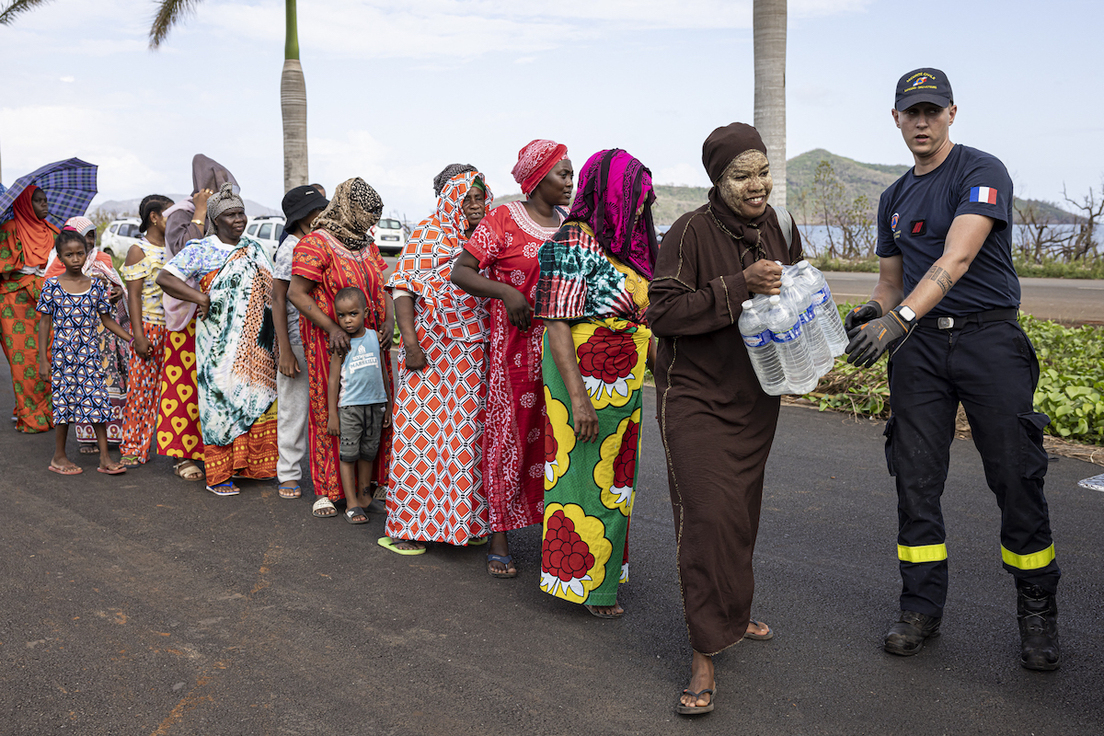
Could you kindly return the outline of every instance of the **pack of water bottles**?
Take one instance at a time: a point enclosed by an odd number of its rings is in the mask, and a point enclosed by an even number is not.
[[[795,265],[783,267],[781,293],[774,296],[758,295],[744,303],[738,324],[756,374],[764,391],[769,395],[804,394],[814,391],[820,378],[832,369],[835,357],[844,354],[848,339],[828,284],[820,271],[803,260]]]

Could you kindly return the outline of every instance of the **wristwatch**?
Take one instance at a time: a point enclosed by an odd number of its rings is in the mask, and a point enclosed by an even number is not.
[[[905,305],[901,305],[893,310],[906,324],[907,327],[911,328],[915,323],[917,319],[916,313],[909,307]]]

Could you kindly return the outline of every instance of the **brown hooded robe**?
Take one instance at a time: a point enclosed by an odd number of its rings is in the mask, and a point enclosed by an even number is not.
[[[775,433],[780,400],[762,392],[737,326],[742,302],[750,298],[742,271],[761,257],[791,265],[801,259],[801,239],[795,225],[789,249],[772,208],[750,222],[738,218],[724,203],[714,185],[706,205],[681,217],[664,236],[649,294],[648,324],[660,339],[655,370],[658,417],[667,460],[677,542],[677,561],[692,649],[709,655],[740,642],[748,626],[754,587],[752,556],[757,534],[766,462]],[[767,152],[757,132],[750,126],[738,123],[715,130],[703,145],[703,162],[715,185],[733,158],[750,149]]]

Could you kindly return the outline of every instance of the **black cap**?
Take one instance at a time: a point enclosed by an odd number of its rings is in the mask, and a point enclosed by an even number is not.
[[[908,73],[902,76],[897,85],[895,101],[895,109],[903,111],[921,102],[928,102],[943,108],[949,107],[953,102],[953,95],[950,83],[946,76],[942,71],[932,68],[921,68]]]
[[[301,185],[290,190],[284,195],[281,205],[286,221],[285,229],[290,231],[296,222],[312,212],[324,208],[330,204],[328,200],[312,187],[308,185]]]

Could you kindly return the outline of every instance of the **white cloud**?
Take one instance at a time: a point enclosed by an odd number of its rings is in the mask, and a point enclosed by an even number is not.
[[[658,185],[705,186],[711,186],[701,164],[679,163],[673,165],[658,168],[653,174],[653,182]]]
[[[59,81],[66,83],[71,83],[75,82],[75,77],[71,76],[63,76],[59,77]]]

